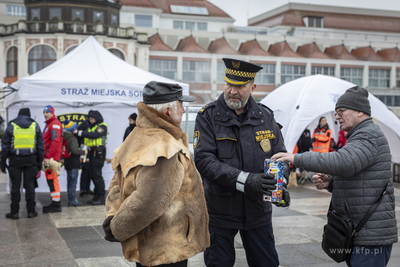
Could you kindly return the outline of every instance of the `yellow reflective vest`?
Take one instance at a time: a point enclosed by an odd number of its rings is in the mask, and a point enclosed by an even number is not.
[[[14,149],[32,149],[35,147],[35,143],[36,139],[35,140],[36,130],[36,123],[34,122],[27,128],[22,128],[18,125],[13,122],[12,123],[13,127],[14,125],[13,135],[14,139],[13,141],[14,145]]]
[[[106,144],[108,136],[108,130],[106,136],[103,136],[96,139],[84,138],[84,144],[87,146],[101,146]],[[99,124],[98,124],[93,127],[88,129],[88,132],[94,132],[96,131],[98,126],[103,125],[107,127],[107,125],[103,122]]]

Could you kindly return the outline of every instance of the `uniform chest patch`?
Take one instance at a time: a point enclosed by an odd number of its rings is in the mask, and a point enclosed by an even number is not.
[[[263,139],[262,141],[261,139],[260,145],[263,151],[267,153],[268,152],[271,150],[271,143],[269,139]]]
[[[263,131],[259,131],[255,132],[255,136],[256,142],[260,142],[265,139],[274,139],[276,138],[274,134],[274,133],[269,130],[261,130]]]

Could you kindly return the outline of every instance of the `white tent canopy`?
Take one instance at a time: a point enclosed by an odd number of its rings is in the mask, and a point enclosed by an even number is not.
[[[153,80],[170,83],[178,83],[178,82],[146,71],[134,66],[115,56],[97,42],[95,38],[90,36],[76,48],[64,57],[38,72],[30,76],[22,78],[10,86],[17,89],[18,93],[6,98],[6,105],[7,107],[14,102],[23,101],[35,101],[90,102],[118,102],[134,104],[142,100],[142,89],[147,82]],[[189,94],[189,85],[184,83],[179,83],[184,88],[184,94]]]
[[[30,76],[22,78],[10,86],[18,91],[6,97],[7,120],[15,119],[21,107],[29,107],[31,111],[31,117],[37,121],[42,130],[44,129],[43,106],[51,104],[55,109],[55,114],[60,117],[61,123],[64,119],[75,120],[74,118],[82,118],[81,114],[87,114],[89,110],[98,110],[102,115],[109,131],[106,157],[110,160],[113,156],[113,151],[122,143],[124,132],[128,124],[128,116],[132,113],[137,111],[135,104],[142,100],[142,92],[144,85],[153,80],[163,82],[180,84],[185,95],[189,95],[189,85],[172,80],[149,72],[129,64],[112,54],[97,42],[94,37],[90,36],[76,48],[64,57],[38,72]],[[111,164],[106,164],[103,168],[103,176],[107,188],[113,174]],[[36,192],[48,192],[48,187],[45,179],[38,179],[39,187]],[[66,191],[66,173],[63,168],[60,177],[60,186],[62,191]]]
[[[344,93],[347,89],[356,85],[349,82],[333,77],[321,75],[314,75],[297,79],[281,86],[266,96],[261,102],[266,105],[274,111],[276,121],[283,125],[282,132],[285,140],[287,151],[292,152],[302,132],[307,128],[312,132],[316,127],[321,116],[326,117],[329,126],[332,131],[332,136],[336,142],[339,130],[339,126],[335,120],[334,111],[335,105],[340,95]],[[371,115],[375,121],[380,127],[389,141],[393,162],[400,163],[400,157],[400,119],[391,111],[381,101],[371,94],[369,94],[369,99],[371,106]]]

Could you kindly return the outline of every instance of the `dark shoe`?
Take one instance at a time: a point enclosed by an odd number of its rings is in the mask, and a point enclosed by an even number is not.
[[[62,211],[61,207],[60,202],[51,201],[53,202],[50,205],[43,207],[43,213],[51,213],[60,212]]]
[[[101,205],[105,204],[105,200],[104,196],[97,196],[95,195],[93,199],[92,199],[87,202],[88,204],[97,205]]]
[[[36,211],[28,213],[28,218],[33,218],[38,216],[38,213]]]
[[[68,206],[81,206],[82,204],[82,203],[75,199],[74,201],[70,201],[68,202]]]
[[[80,196],[83,197],[85,195],[92,195],[95,193],[93,191],[89,190],[84,190],[80,192]]]
[[[4,216],[6,216],[6,218],[11,219],[15,219],[13,220],[19,219],[19,217],[18,213],[8,213]]]

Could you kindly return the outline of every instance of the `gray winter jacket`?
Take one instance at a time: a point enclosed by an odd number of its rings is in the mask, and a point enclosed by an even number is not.
[[[347,136],[347,144],[336,152],[325,153],[311,152],[307,152],[301,155],[295,155],[294,165],[297,167],[302,167],[308,170],[323,173],[330,175],[331,180],[329,186],[328,191],[332,192],[332,208],[342,214],[346,214],[351,217],[356,227],[360,222],[368,210],[378,199],[387,186],[386,193],[377,209],[354,239],[354,245],[375,246],[389,245],[398,241],[397,230],[397,222],[395,216],[395,207],[393,183],[391,169],[391,156],[389,146],[386,138],[380,128],[373,122],[370,117],[360,123],[349,132]],[[350,214],[346,211],[345,206],[346,201],[350,209]]]

